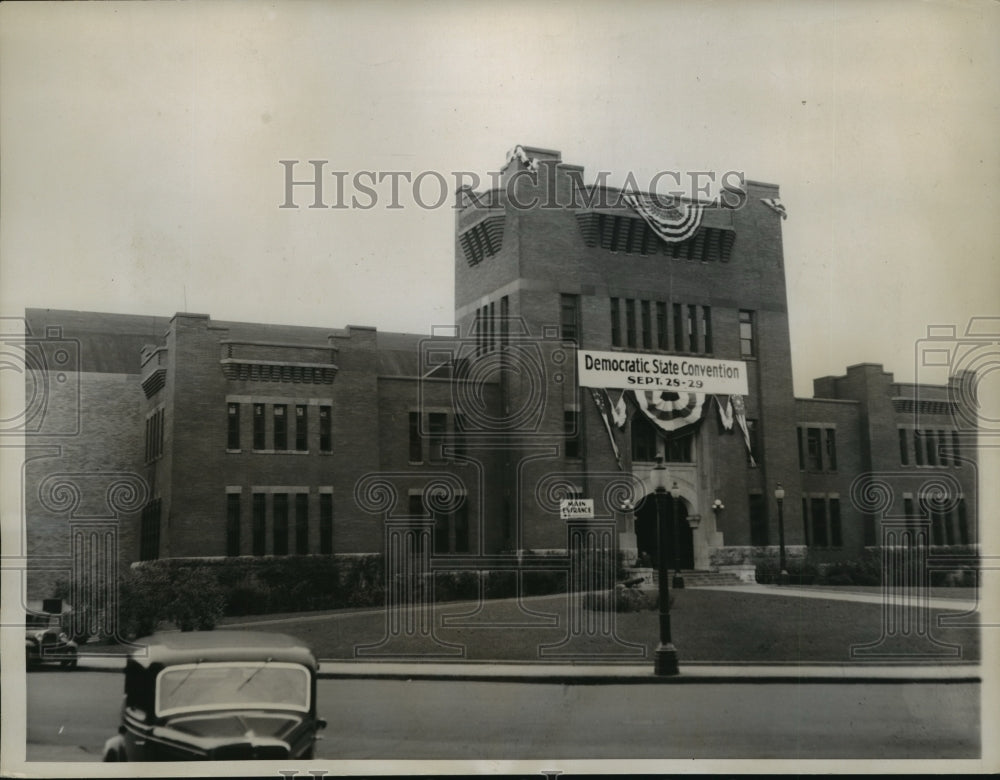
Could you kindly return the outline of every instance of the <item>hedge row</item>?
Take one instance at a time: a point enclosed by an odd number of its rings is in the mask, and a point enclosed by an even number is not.
[[[833,562],[818,559],[819,555],[811,551],[803,558],[788,558],[785,563],[789,582],[793,584],[856,585],[876,586],[882,584],[883,574],[882,548],[865,548],[857,557]],[[978,578],[975,566],[963,563],[947,569],[934,569],[929,572],[929,584],[933,586],[949,586],[972,587],[977,585]],[[756,562],[756,580],[760,583],[774,583],[780,580],[780,565],[776,555],[770,553]],[[952,557],[966,559],[978,555],[973,547],[931,547],[928,551],[929,555],[942,558]]]

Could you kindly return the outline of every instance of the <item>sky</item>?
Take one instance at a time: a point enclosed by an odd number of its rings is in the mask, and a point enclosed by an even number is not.
[[[971,316],[1000,315],[998,184],[1000,177],[1000,11],[994,2],[504,2],[293,2],[2,4],[0,17],[0,315],[17,317],[26,306],[165,315],[187,310],[220,319],[338,327],[354,324],[422,334],[453,320],[453,209],[419,207],[404,181],[396,210],[383,185],[374,209],[307,209],[308,194],[296,193],[300,209],[284,209],[284,161],[327,161],[326,170],[489,175],[517,143],[559,149],[565,162],[583,165],[585,182],[608,170],[610,183],[647,180],[659,171],[743,171],[747,178],[778,183],[788,215],[783,227],[795,391],[810,397],[813,379],[861,362],[880,362],[901,381],[941,380],[915,364],[916,349],[930,326],[955,326],[961,336]],[[427,178],[423,201],[435,200],[434,178]]]

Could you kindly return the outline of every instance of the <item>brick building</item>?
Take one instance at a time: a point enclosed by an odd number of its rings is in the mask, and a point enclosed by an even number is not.
[[[32,591],[43,592],[78,543],[113,537],[118,562],[162,557],[360,553],[382,550],[387,516],[432,516],[434,553],[467,559],[526,550],[565,550],[568,528],[558,513],[560,497],[593,498],[596,518],[613,521],[622,548],[634,555],[653,552],[655,509],[649,480],[658,456],[664,459],[677,495],[666,507],[680,567],[701,570],[750,559],[754,548],[777,546],[781,516],[786,545],[797,554],[808,548],[835,558],[881,543],[880,518],[888,515],[929,516],[936,544],[976,543],[975,433],[956,421],[962,396],[945,387],[900,385],[878,365],[851,366],[845,376],[817,379],[814,399],[794,398],[778,187],[747,180],[738,200],[705,209],[688,236],[665,241],[639,212],[610,188],[582,186],[583,169],[563,163],[557,151],[518,147],[496,192],[459,191],[455,239],[455,330],[429,337],[350,326],[343,330],[213,321],[208,315],[180,313],[168,318],[30,309],[26,324],[38,358],[26,401],[45,396],[36,418],[48,420],[28,437],[25,495],[29,556],[54,562],[30,578]],[[691,393],[691,420],[667,430],[642,408],[642,395],[610,391],[602,408],[594,388],[578,386],[576,350],[683,356],[742,362],[748,387],[745,398]],[[859,499],[859,476],[871,473],[890,484],[892,501],[883,507]],[[68,345],[71,388],[52,384],[52,343]],[[926,502],[928,474],[948,476],[940,505]],[[77,535],[74,525],[114,529],[101,537]],[[785,491],[779,516],[775,487]]]

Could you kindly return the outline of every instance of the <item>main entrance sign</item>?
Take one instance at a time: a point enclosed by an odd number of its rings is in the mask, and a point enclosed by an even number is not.
[[[630,389],[635,390],[688,392],[729,395],[748,395],[748,386],[746,364],[741,361],[721,360],[678,355],[579,350],[577,354],[579,384],[584,387]]]

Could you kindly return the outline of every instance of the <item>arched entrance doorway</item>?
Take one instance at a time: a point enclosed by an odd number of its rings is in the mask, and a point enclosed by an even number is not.
[[[663,526],[667,533],[666,544],[668,555],[667,565],[672,569],[694,569],[693,535],[687,519],[687,505],[681,497],[675,500],[669,495],[660,497],[660,504],[663,515]],[[652,492],[645,499],[637,510],[635,516],[635,527],[637,547],[639,555],[646,553],[654,566],[658,566],[657,533],[657,496]]]

